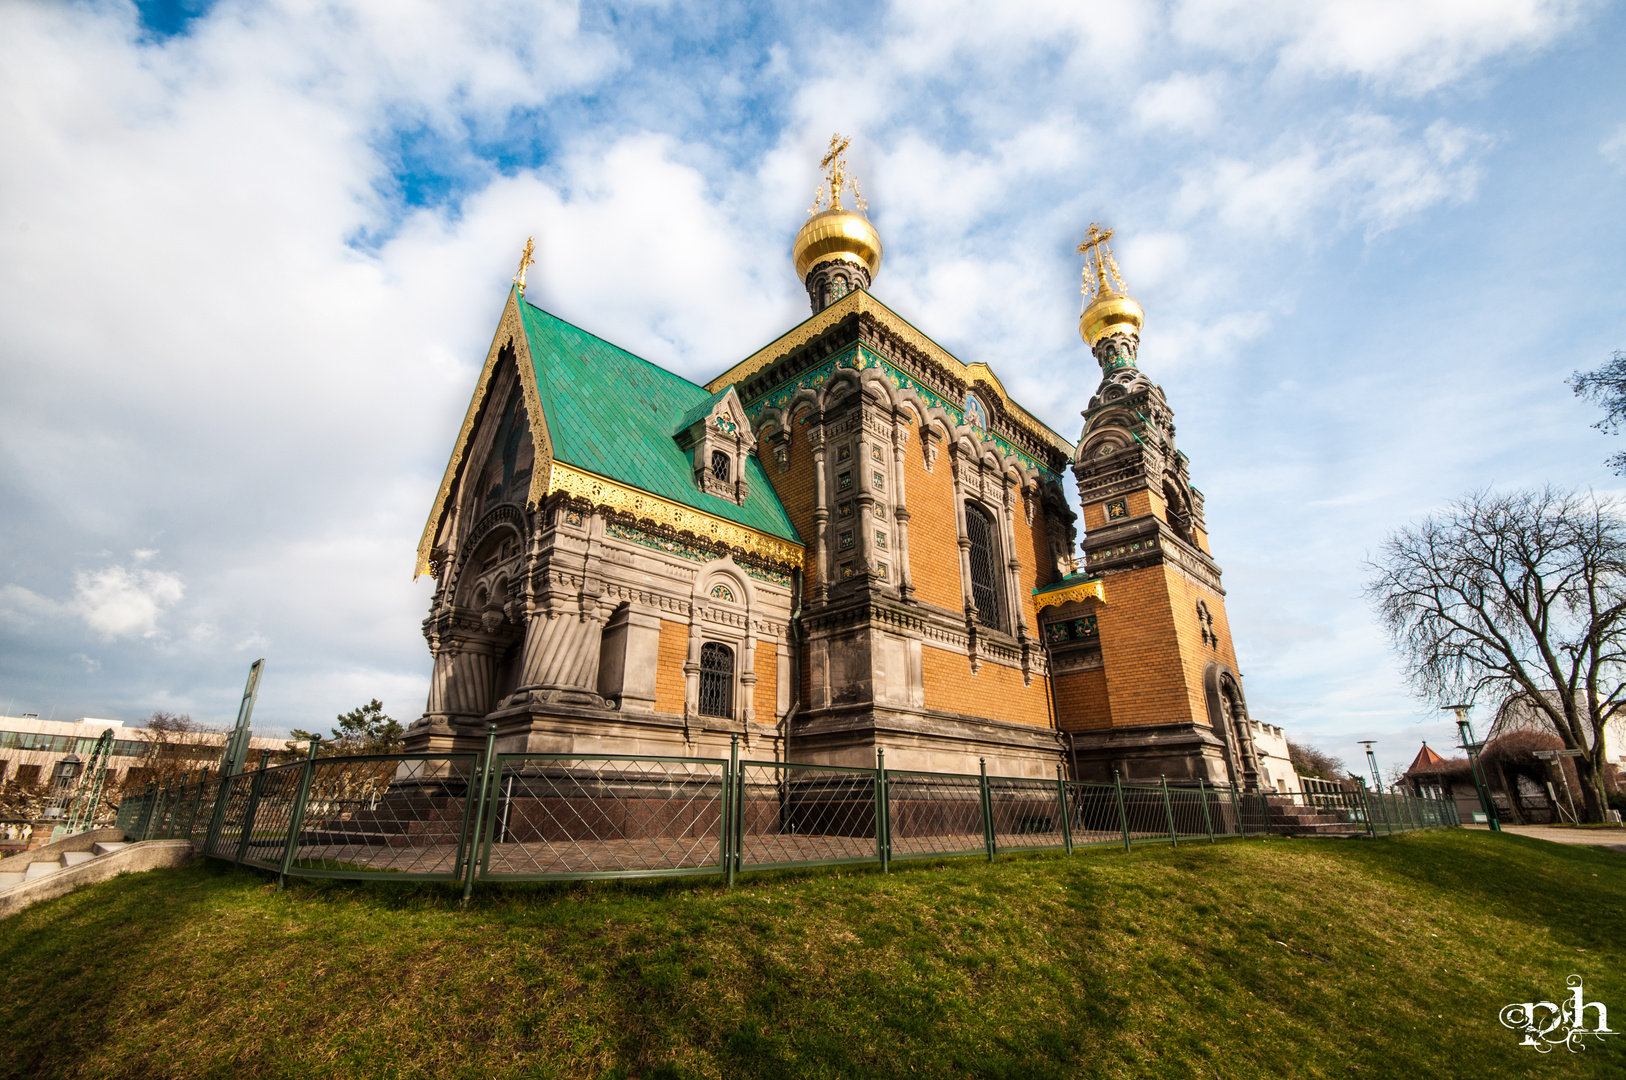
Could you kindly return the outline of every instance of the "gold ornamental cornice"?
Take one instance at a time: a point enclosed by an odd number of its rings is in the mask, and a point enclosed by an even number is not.
[[[545,483],[547,493],[560,492],[587,500],[593,504],[703,538],[725,547],[738,549],[769,562],[801,568],[805,552],[803,546],[672,501],[578,468],[555,459],[550,466],[550,476]]]
[[[445,514],[456,479],[467,455],[481,407],[488,393],[503,346],[512,342],[536,456],[529,496],[531,503],[539,502],[552,456],[551,442],[542,409],[522,314],[519,307],[521,302],[517,288],[511,290],[456,440],[418,547],[414,578],[432,570],[430,563],[435,538]]]
[[[855,290],[718,376],[705,386],[712,394],[729,385],[744,381],[821,335],[852,314],[868,316],[905,342],[918,349],[969,387],[981,380],[993,388],[1008,411],[1027,422],[1042,439],[1071,458],[1077,449],[1010,397],[997,377],[985,362],[966,364],[864,290]]]
[[[1036,589],[1034,594],[1038,604],[1038,612],[1053,606],[1059,606],[1072,602],[1080,602],[1092,598],[1102,603],[1106,602],[1103,580],[1094,579],[1075,584],[1066,588],[1040,594]]]

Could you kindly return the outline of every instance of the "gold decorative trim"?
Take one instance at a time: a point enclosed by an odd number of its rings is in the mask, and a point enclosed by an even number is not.
[[[726,386],[743,381],[825,332],[832,326],[853,313],[870,315],[900,337],[925,353],[970,387],[980,379],[987,381],[999,395],[1006,408],[1027,421],[1051,444],[1071,458],[1076,452],[1074,445],[1058,434],[1011,398],[989,366],[982,362],[967,365],[876,299],[866,290],[855,290],[707,383],[706,390],[714,393]]]
[[[525,400],[536,455],[529,497],[531,502],[539,502],[544,491],[552,449],[542,409],[522,314],[518,306],[521,301],[516,290],[511,290],[442,480],[417,551],[414,579],[431,570],[429,560],[460,464],[467,453],[481,405],[487,395],[502,346],[510,341],[514,343],[517,369]]]
[[[1037,611],[1041,612],[1049,607],[1062,605],[1071,602],[1079,602],[1092,598],[1105,603],[1104,581],[1098,579],[1079,583],[1057,591],[1040,594],[1035,591],[1035,598],[1040,601]]]
[[[614,510],[698,536],[778,564],[802,567],[805,552],[802,546],[625,485],[554,459],[546,485],[547,493],[562,492]]]

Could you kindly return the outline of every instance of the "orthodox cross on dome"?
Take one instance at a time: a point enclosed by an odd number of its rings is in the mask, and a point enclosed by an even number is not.
[[[827,151],[819,164],[826,174],[826,182],[815,188],[813,205],[809,210],[810,217],[824,209],[842,211],[842,191],[849,183],[852,189],[857,211],[867,211],[867,204],[860,191],[856,180],[847,176],[846,171],[845,152],[851,141],[849,137],[833,134]]]
[[[528,266],[536,264],[533,257],[534,249],[534,237],[528,236],[526,244],[523,250],[517,273],[512,280],[516,287],[519,294],[523,297],[526,285],[526,271]]]
[[[1077,247],[1077,253],[1085,256],[1082,291],[1087,302],[1109,291],[1128,293],[1108,243],[1115,234],[1115,229],[1103,229],[1093,221],[1088,228],[1086,240]]]

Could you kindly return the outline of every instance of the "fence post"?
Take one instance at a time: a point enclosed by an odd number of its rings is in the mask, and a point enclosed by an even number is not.
[[[487,738],[483,757],[477,766],[479,778],[475,816],[461,904],[466,909],[471,897],[476,865],[481,858],[481,847],[489,848],[489,839],[486,834],[485,807],[490,786],[493,763],[495,735],[497,727],[495,723],[488,723]]]
[[[875,804],[877,853],[883,873],[889,873],[889,861],[891,841],[891,828],[884,756],[884,749],[878,747],[875,786]]]
[[[190,840],[194,830],[198,814],[201,807],[204,789],[207,782],[210,770],[206,767],[199,773],[198,790],[193,802],[193,806],[189,817],[186,832],[186,838]]]
[[[157,781],[151,781],[147,786],[147,790],[143,792],[139,809],[136,814],[131,832],[138,841],[145,838],[143,834],[147,826],[157,791]]]
[[[1114,773],[1117,806],[1119,810],[1125,853],[1131,852],[1131,834],[1123,794],[1120,771],[1115,768]]]
[[[1168,787],[1165,776],[1160,773],[1160,781],[1171,842],[1171,846],[1178,847],[1177,836]]]
[[[987,860],[991,863],[996,851],[996,843],[992,813],[991,797],[985,758],[979,758],[980,776],[980,800],[982,809],[983,827]]]
[[[1363,784],[1358,787],[1359,796],[1365,815],[1368,826],[1369,835],[1372,839],[1376,837],[1375,821],[1367,791]]]
[[[148,814],[143,831],[143,840],[152,840],[158,824],[158,820],[162,813],[165,801],[169,794],[170,785],[168,781],[156,793],[153,811]]]
[[[1072,855],[1073,847],[1070,825],[1070,816],[1062,765],[1058,761],[1057,768],[1057,781],[1058,807],[1061,817],[1061,829],[1065,854]]]
[[[1233,814],[1235,822],[1237,835],[1245,837],[1246,833],[1235,783],[1233,781],[1228,787],[1233,809]]]
[[[1205,779],[1199,776],[1199,792],[1205,825],[1211,844],[1215,842],[1215,837],[1208,800]]]
[[[300,783],[290,815],[288,836],[279,871],[277,889],[282,890],[297,847],[309,793],[312,783],[314,766],[320,737],[312,737],[309,744],[307,759],[301,774]]]
[[[262,790],[267,760],[266,755],[262,753],[257,771],[251,783],[250,798],[234,862],[240,865],[245,857],[252,838],[253,826]]]
[[[215,856],[215,848],[219,841],[219,835],[224,825],[224,819],[228,804],[232,778],[223,765],[218,769],[216,798],[211,814],[211,822],[205,838],[204,852],[205,856]]]
[[[739,824],[743,816],[743,786],[738,757],[738,735],[731,736],[729,782],[730,797],[725,831],[728,837],[727,852],[727,884],[732,888],[736,877],[743,831]]]

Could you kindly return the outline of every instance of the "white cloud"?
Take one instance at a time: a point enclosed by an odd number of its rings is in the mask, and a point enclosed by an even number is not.
[[[1141,88],[1134,101],[1134,117],[1142,127],[1180,132],[1204,132],[1211,128],[1218,114],[1218,80],[1214,75],[1200,76],[1184,72],[1179,72],[1161,81],[1148,84]]]
[[[1291,141],[1262,162],[1223,158],[1187,177],[1176,204],[1178,217],[1188,220],[1212,212],[1231,230],[1289,235],[1303,234],[1320,215],[1331,212],[1341,223],[1363,225],[1369,236],[1392,228],[1407,218],[1437,205],[1463,202],[1474,196],[1479,176],[1473,153],[1489,143],[1477,133],[1436,120],[1419,141],[1408,138],[1392,118],[1366,113],[1345,118],[1320,135]]]
[[[1284,71],[1321,76],[1348,75],[1410,93],[1429,91],[1460,78],[1491,58],[1541,49],[1573,24],[1592,4],[1584,0],[1325,0],[1316,4],[1298,0],[1182,0],[1172,17],[1174,32],[1185,41],[1214,49],[1251,54],[1274,53]]]
[[[179,576],[168,572],[114,566],[98,571],[77,573],[75,580],[75,604],[86,623],[108,641],[122,637],[154,637],[159,633],[158,619],[162,612],[182,600],[185,589]]]
[[[1626,172],[1626,123],[1621,123],[1599,146],[1599,151],[1607,161],[1617,169]]]

